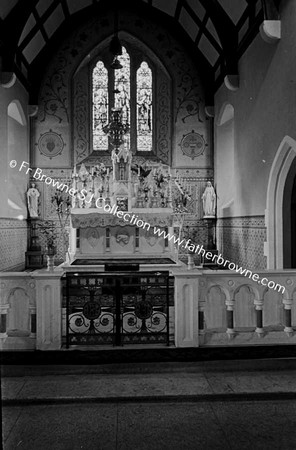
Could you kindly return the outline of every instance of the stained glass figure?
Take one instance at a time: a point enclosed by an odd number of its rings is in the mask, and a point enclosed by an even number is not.
[[[114,107],[122,109],[122,118],[123,122],[130,122],[130,59],[129,55],[124,47],[122,47],[122,55],[118,56],[118,59],[123,67],[114,71],[114,87],[115,91],[114,100]]]
[[[93,150],[108,150],[108,137],[103,131],[103,127],[107,124],[108,120],[108,72],[102,61],[98,61],[93,71],[92,79],[93,85]]]
[[[137,85],[137,151],[152,151],[152,72],[147,63],[143,61],[137,71],[136,81]]]

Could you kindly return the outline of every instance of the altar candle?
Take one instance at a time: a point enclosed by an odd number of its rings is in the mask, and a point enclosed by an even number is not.
[[[109,168],[107,168],[107,176],[109,176]]]
[[[171,169],[169,165],[168,167],[168,174],[170,177],[171,173]]]
[[[140,176],[140,167],[138,167],[138,176]]]
[[[91,170],[91,174],[93,177],[94,171],[94,167],[92,167]]]

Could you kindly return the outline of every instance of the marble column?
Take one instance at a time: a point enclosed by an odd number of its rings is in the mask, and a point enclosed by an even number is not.
[[[227,312],[226,310],[227,317],[226,315],[227,323],[227,328],[226,332],[228,336],[229,339],[233,339],[235,335],[234,326],[234,316],[233,312],[234,306],[234,300],[227,300],[226,302]]]
[[[264,336],[263,321],[263,301],[262,299],[260,300],[255,300],[256,319],[256,327],[255,331],[258,335],[260,338]]]
[[[292,317],[292,309],[293,299],[283,299],[284,309],[284,318],[285,326],[284,330],[289,337],[293,336]]]

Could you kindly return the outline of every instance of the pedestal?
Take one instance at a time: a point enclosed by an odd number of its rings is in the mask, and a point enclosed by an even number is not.
[[[176,347],[199,347],[199,332],[198,309],[199,274],[195,269],[192,273],[184,272],[175,273],[175,343]]]
[[[34,273],[34,276],[36,283],[36,320],[37,324],[36,331],[36,350],[60,350],[62,343],[62,322],[61,324],[62,310],[61,279],[63,272],[61,270],[50,272],[46,270]]]
[[[213,255],[218,254],[216,247],[215,225],[216,220],[215,216],[206,216],[202,219],[204,219],[207,229],[207,242],[205,246],[205,254],[210,251]],[[201,264],[204,266],[208,265],[209,266],[213,266],[213,262],[211,260],[207,260],[203,255],[201,258]]]

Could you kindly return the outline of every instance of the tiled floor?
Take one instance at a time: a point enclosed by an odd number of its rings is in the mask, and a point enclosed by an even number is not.
[[[219,362],[172,364],[149,364],[102,366],[56,367],[50,366],[6,368],[6,373],[19,375],[2,378],[3,445],[5,450],[61,450],[74,450],[78,449],[97,450],[121,449],[132,450],[182,449],[279,450],[296,450],[296,360],[290,359],[286,361]]]
[[[146,404],[120,403],[83,405],[74,403],[70,405],[51,405],[4,408],[4,450],[14,450],[18,449],[29,450],[74,450],[78,449],[97,450],[121,449],[130,450],[167,450],[171,449],[248,450],[296,450],[296,404],[290,401],[280,402],[229,402],[225,403],[217,402],[189,403],[152,403]]]
[[[296,369],[285,371],[273,370],[253,371],[225,371],[221,369],[219,372],[204,371],[156,373],[106,373],[45,375],[16,377],[3,377],[2,382],[2,397],[7,403],[25,400],[38,401],[64,399],[90,399],[98,401],[106,398],[110,401],[120,399],[127,399],[136,398],[143,399],[147,398],[151,400],[156,397],[169,397],[174,396],[191,399],[192,396],[208,396],[228,394],[240,394],[295,393],[296,400]]]

